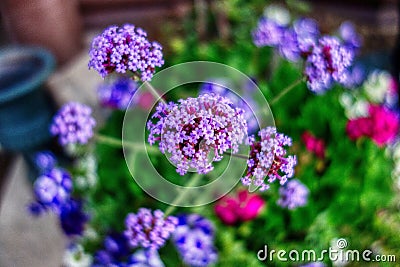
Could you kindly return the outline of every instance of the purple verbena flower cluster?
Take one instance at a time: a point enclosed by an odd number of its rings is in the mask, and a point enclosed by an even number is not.
[[[349,21],[344,21],[340,26],[338,32],[339,30],[339,37],[343,40],[344,46],[348,47],[348,48],[357,52],[360,48],[362,43],[362,39],[360,35],[357,32],[355,28],[354,24]]]
[[[246,121],[249,133],[255,132],[259,127],[258,122],[251,108],[259,108],[258,104],[252,99],[251,95],[255,88],[254,84],[250,82],[250,81],[243,85],[243,92],[242,96],[246,97],[246,101],[241,97],[229,89],[229,81],[224,80],[220,79],[221,80],[212,80],[208,82],[201,84],[199,92],[199,95],[206,94],[214,94],[222,96],[228,98],[232,102],[233,106],[237,107],[244,110],[244,117]],[[252,102],[247,102],[250,100]]]
[[[93,135],[93,129],[96,124],[95,120],[91,115],[92,111],[90,107],[80,103],[75,102],[71,102],[64,105],[53,118],[53,122],[50,129],[52,135],[59,137],[59,141],[61,145],[74,144],[86,144]]]
[[[253,32],[253,40],[256,46],[269,46],[276,47],[284,58],[292,61],[305,60],[305,74],[307,81],[307,85],[312,92],[319,93],[323,92],[331,87],[334,81],[345,85],[349,78],[348,69],[352,63],[354,55],[359,47],[361,42],[359,37],[350,23],[344,23],[339,30],[344,43],[340,42],[338,38],[329,36],[320,37],[320,33],[316,22],[312,19],[304,18],[294,21],[292,26],[286,26],[280,25],[271,18],[263,17],[260,21],[257,27]]]
[[[214,229],[211,222],[197,214],[192,214],[188,215],[183,215],[179,216],[179,223],[173,235],[174,244],[186,265],[196,267],[203,267],[211,265],[217,261],[218,256],[214,244]]]
[[[170,159],[177,167],[177,172],[183,176],[190,168],[194,168],[198,173],[207,173],[213,169],[212,162],[221,160],[223,153],[230,149],[235,153],[238,151],[239,145],[243,142],[246,135],[247,125],[243,115],[243,110],[239,108],[233,108],[230,100],[224,97],[212,94],[205,94],[195,98],[190,98],[183,100],[179,100],[179,104],[170,103],[168,104],[161,103],[157,106],[156,111],[152,116],[152,120],[157,120],[156,124],[151,120],[148,121],[147,127],[150,132],[148,140],[152,146],[158,140],[160,150],[163,154],[167,153],[171,154]],[[209,155],[215,154],[210,163],[209,161]]]
[[[70,174],[64,170],[59,168],[53,168],[53,169],[37,178],[34,184],[34,191],[37,202],[33,208],[42,209],[51,209],[57,212],[60,212],[62,206],[70,200],[70,195],[72,191],[72,180]],[[35,211],[36,209],[32,210]]]
[[[282,207],[290,209],[295,209],[295,208],[304,206],[307,204],[307,200],[309,192],[308,188],[298,180],[296,179],[292,179],[284,186],[279,189],[280,198],[278,199],[277,204]]]
[[[128,239],[131,247],[141,247],[151,249],[157,249],[163,246],[165,242],[170,236],[173,233],[178,222],[177,218],[170,216],[164,219],[164,213],[158,209],[153,212],[151,210],[144,208],[140,208],[136,214],[128,214],[125,221],[126,229],[124,232],[125,235]]]
[[[161,67],[164,63],[161,44],[154,42],[150,42],[147,38],[147,33],[142,29],[130,24],[126,24],[121,27],[116,26],[112,26],[104,30],[102,34],[94,38],[89,55],[90,55],[89,68],[96,69],[103,78],[112,72],[123,73],[130,71],[143,81],[150,81],[155,71],[155,67]]]
[[[270,18],[264,17],[259,22],[257,27],[253,32],[253,41],[256,46],[260,47],[267,46],[276,47],[282,56],[287,59],[292,61],[296,61],[310,53],[314,44],[318,38],[319,32],[317,24],[314,20],[306,18],[299,19],[294,22],[292,28],[286,25],[282,25]]]
[[[350,50],[341,45],[338,38],[326,36],[321,38],[306,60],[305,74],[307,79],[307,83],[310,90],[316,93],[320,93],[331,87],[333,82],[345,83],[347,78],[347,69],[351,64],[354,56]]]
[[[137,90],[139,85],[135,81],[130,78],[126,77],[120,77],[115,80],[109,83],[103,83],[99,86],[98,91],[98,95],[99,101],[103,107],[108,107],[114,109],[125,110],[128,106],[130,102],[132,97]]]
[[[261,192],[270,188],[269,184],[274,182],[275,180],[279,180],[281,185],[285,184],[288,178],[294,177],[294,168],[297,163],[296,156],[291,155],[287,156],[287,152],[285,146],[292,146],[292,139],[283,134],[277,132],[275,127],[268,127],[259,131],[260,141],[256,141],[254,137],[249,137],[250,149],[249,158],[247,162],[248,167],[245,176],[241,179],[243,184],[247,186],[253,185],[259,187]],[[266,176],[268,178],[265,182]]]

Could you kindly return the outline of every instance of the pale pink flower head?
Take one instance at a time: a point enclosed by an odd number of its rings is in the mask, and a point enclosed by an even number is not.
[[[226,196],[216,203],[215,208],[214,208],[216,215],[220,218],[222,222],[228,225],[232,225],[239,222],[248,221],[252,220],[258,216],[263,209],[265,205],[264,199],[260,196],[256,194],[251,194],[246,190],[241,190],[234,196]]]

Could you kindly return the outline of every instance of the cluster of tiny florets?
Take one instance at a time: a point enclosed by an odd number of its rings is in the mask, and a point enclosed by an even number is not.
[[[296,179],[292,179],[284,186],[279,189],[280,198],[278,200],[277,204],[282,207],[290,209],[296,209],[294,208],[305,206],[307,203],[308,196],[309,192],[308,188],[298,180]]]
[[[59,141],[61,145],[74,144],[86,144],[93,135],[93,129],[96,124],[95,120],[91,115],[92,111],[90,107],[76,102],[70,102],[62,107],[53,119],[53,123],[50,129],[52,135],[59,137]]]
[[[246,174],[242,179],[242,183],[246,186],[254,185],[255,186],[260,187],[260,192],[269,189],[269,184],[279,179],[281,185],[285,184],[286,180],[294,175],[294,168],[297,163],[296,157],[292,155],[288,155],[285,146],[292,146],[292,140],[285,135],[277,132],[275,127],[268,127],[259,131],[260,141],[255,141],[254,137],[249,137],[250,149],[250,155],[247,163],[248,167]]]
[[[147,33],[143,30],[132,25],[127,24],[121,27],[115,26],[108,27],[102,34],[94,38],[89,55],[90,55],[89,68],[96,69],[103,78],[112,72],[123,73],[130,71],[139,77],[143,81],[150,81],[153,75],[156,67],[161,67],[164,63],[161,44],[154,42],[150,42],[147,38]]]
[[[57,168],[53,168],[52,170],[38,177],[34,184],[34,192],[38,203],[42,209],[51,209],[57,212],[61,210],[62,206],[69,201],[73,186],[71,177],[69,173],[61,169]]]
[[[318,93],[330,88],[333,82],[337,82],[342,83],[346,82],[347,74],[347,68],[351,65],[353,58],[353,53],[348,49],[341,45],[338,39],[334,37],[325,36],[319,40],[318,44],[313,49],[311,54],[307,57],[305,71],[308,86],[311,91]]]
[[[210,94],[205,94],[195,98],[190,98],[183,100],[179,100],[179,104],[170,103],[168,104],[161,103],[157,106],[156,111],[152,116],[147,125],[150,132],[148,140],[151,145],[158,141],[160,150],[163,154],[170,153],[170,159],[172,163],[176,164],[178,173],[184,175],[190,168],[194,168],[198,173],[207,173],[213,169],[212,162],[221,160],[223,153],[230,149],[234,153],[238,152],[239,144],[243,143],[246,135],[247,125],[243,115],[243,110],[238,108],[233,108],[230,100],[221,96]]]
[[[158,209],[153,212],[151,210],[144,208],[140,208],[137,214],[129,213],[125,221],[126,229],[124,233],[129,242],[131,247],[141,247],[151,249],[157,249],[163,246],[165,242],[170,236],[173,233],[178,222],[177,218],[170,216],[164,218],[164,213]]]

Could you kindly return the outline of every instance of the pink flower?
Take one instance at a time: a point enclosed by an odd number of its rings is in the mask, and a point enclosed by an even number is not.
[[[361,137],[364,136],[370,136],[371,134],[372,125],[371,124],[372,122],[369,117],[364,117],[362,118],[352,119],[348,121],[346,128],[346,131],[348,135],[351,140],[356,140]]]
[[[324,140],[320,139],[317,138],[308,131],[305,131],[302,135],[302,139],[305,145],[307,150],[313,153],[318,157],[323,159],[325,156],[325,144]]]
[[[399,129],[399,118],[397,114],[383,106],[375,105],[369,105],[369,116],[350,120],[347,124],[346,131],[350,139],[355,140],[363,136],[370,137],[378,146],[382,146],[389,143],[394,140],[396,136]]]
[[[394,112],[382,106],[372,105],[369,108],[369,114],[372,121],[372,133],[370,136],[373,141],[379,146],[382,146],[394,140],[399,129],[399,120],[398,115]]]
[[[241,190],[234,196],[226,196],[217,203],[214,208],[216,215],[220,218],[222,222],[228,225],[232,225],[238,222],[251,220],[257,217],[262,210],[265,205],[265,201],[257,194],[251,194],[246,190]]]

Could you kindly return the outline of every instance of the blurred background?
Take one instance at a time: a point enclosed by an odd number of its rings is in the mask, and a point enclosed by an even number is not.
[[[0,63],[0,92],[16,92],[26,87],[24,83],[30,83],[29,95],[37,86],[41,93],[37,101],[30,95],[25,101],[25,106],[33,105],[33,110],[24,110],[24,115],[47,106],[48,114],[42,114],[44,124],[56,107],[70,100],[78,100],[93,106],[97,105],[94,88],[101,80],[96,73],[87,70],[88,50],[91,38],[107,26],[114,24],[132,23],[147,30],[151,40],[158,40],[164,47],[165,54],[168,55],[172,40],[187,32],[186,22],[189,16],[196,14],[196,21],[189,30],[198,33],[201,39],[218,38],[229,40],[231,34],[229,22],[221,3],[226,1],[186,0],[1,0],[0,5]],[[26,211],[26,205],[32,198],[32,186],[29,177],[29,155],[39,147],[52,142],[47,136],[37,140],[11,140],[10,145],[2,144],[3,148],[0,153],[0,266],[60,266],[66,242],[53,215],[49,214],[33,221]],[[276,2],[286,5],[295,6],[298,10],[317,20],[322,32],[333,32],[343,21],[352,20],[363,39],[361,55],[374,66],[387,69],[398,77],[399,47],[399,0],[342,0],[334,1],[324,0],[304,1],[288,0]],[[32,62],[31,72],[40,76],[37,81],[32,81],[30,72],[23,72],[17,77],[11,77],[8,64],[13,61],[27,67]],[[6,115],[0,115],[0,132],[8,138],[19,135],[8,126],[14,115],[6,110]],[[213,12],[216,27],[209,28],[205,16],[206,12]],[[21,96],[0,96],[0,105],[8,100]],[[261,8],[272,1],[252,1]],[[28,49],[38,46],[44,48],[45,54],[34,51]],[[102,115],[100,111],[95,109],[97,118],[101,121]],[[38,123],[31,127],[37,128],[42,124]],[[16,80],[17,85],[11,84],[12,79]]]

